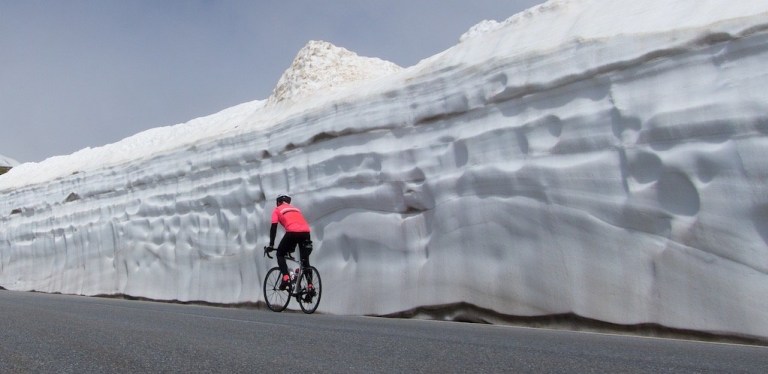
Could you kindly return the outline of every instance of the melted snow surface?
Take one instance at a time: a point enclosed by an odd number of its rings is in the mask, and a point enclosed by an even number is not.
[[[325,288],[320,311],[343,314],[387,314],[427,305],[468,303],[509,315],[536,316],[566,313],[619,324],[653,323],[676,328],[768,338],[768,164],[762,155],[768,147],[768,15],[768,3],[761,1],[570,0],[548,2],[514,17],[408,69],[315,99],[274,106],[255,101],[185,124],[139,134],[118,143],[19,167],[0,177],[0,285],[8,289],[83,294],[125,294],[156,299],[232,303],[261,301],[261,279],[274,263],[262,257],[275,195],[288,192],[312,224],[316,250],[311,260],[321,271]]]

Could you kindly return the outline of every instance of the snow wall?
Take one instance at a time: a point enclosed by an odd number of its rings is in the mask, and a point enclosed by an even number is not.
[[[0,287],[84,295],[119,294],[162,300],[244,303],[262,301],[261,281],[273,262],[262,257],[275,195],[286,191],[305,212],[314,230],[315,250],[312,260],[322,273],[324,290],[319,312],[342,314],[389,314],[422,306],[467,303],[512,316],[542,316],[567,313],[617,324],[651,324],[707,332],[768,338],[768,164],[763,154],[768,148],[768,21],[765,4],[753,4],[749,14],[722,13],[717,21],[602,36],[600,27],[525,46],[520,41],[560,32],[544,23],[512,24],[475,36],[415,66],[338,94],[291,107],[283,102],[269,117],[260,103],[236,118],[238,130],[133,160],[67,173],[51,180],[18,185],[32,167],[19,166],[0,178]],[[562,9],[580,2],[557,2],[540,10],[542,19],[561,17]],[[562,27],[573,29],[596,22],[587,18]],[[699,20],[695,8],[688,11],[685,20]]]

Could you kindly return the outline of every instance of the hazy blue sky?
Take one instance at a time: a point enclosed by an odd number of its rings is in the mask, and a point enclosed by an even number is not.
[[[40,161],[51,156],[72,153],[80,149],[108,144],[149,128],[177,124],[248,101],[266,98],[299,49],[310,40],[325,40],[365,56],[382,58],[406,67],[452,46],[469,27],[484,19],[502,20],[544,0],[350,0],[328,1],[317,0],[167,1],[118,0],[68,1],[22,1],[0,0],[0,153],[21,161]]]

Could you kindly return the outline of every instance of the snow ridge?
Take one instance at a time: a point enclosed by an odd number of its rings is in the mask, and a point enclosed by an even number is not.
[[[501,22],[494,20],[484,20],[473,26],[460,37],[459,41],[463,42],[469,39],[495,31],[509,25],[516,24],[522,24],[528,21],[532,21],[546,13],[562,13],[564,8],[578,2],[582,2],[585,0],[550,0],[546,2],[533,7],[514,15]],[[558,16],[566,16],[564,13]]]

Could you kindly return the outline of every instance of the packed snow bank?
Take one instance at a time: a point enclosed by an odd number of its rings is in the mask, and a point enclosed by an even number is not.
[[[362,57],[350,51],[322,41],[310,41],[297,55],[292,64],[283,74],[270,97],[266,100],[244,103],[209,116],[198,118],[182,124],[151,129],[114,143],[99,147],[83,149],[71,155],[51,157],[39,163],[27,163],[13,170],[12,178],[0,179],[0,190],[44,182],[69,175],[148,158],[167,152],[219,137],[253,131],[261,131],[281,121],[284,117],[301,111],[304,104],[322,104],[347,90],[354,89],[355,85],[387,76],[403,69],[390,62],[375,58]],[[279,108],[273,108],[278,103],[284,104]]]
[[[309,217],[316,246],[312,261],[321,271],[325,288],[320,311],[347,314],[388,314],[428,305],[470,304],[507,315],[536,316],[570,314],[618,324],[654,324],[675,328],[768,338],[768,164],[761,156],[768,143],[768,76],[763,66],[768,57],[768,3],[753,1],[580,1],[553,1],[516,16],[410,68],[325,98],[269,107],[260,102],[217,114],[180,128],[174,147],[143,141],[134,154],[101,165],[85,152],[62,157],[61,166],[80,171],[18,183],[46,165],[19,166],[0,178],[0,284],[8,289],[85,294],[122,294],[157,299],[230,303],[262,301],[260,285],[266,270],[274,264],[261,256],[275,194],[289,192]],[[205,134],[183,136],[181,129]]]
[[[212,115],[195,119],[183,124],[154,128],[131,136],[114,143],[92,148],[84,148],[70,155],[51,157],[39,163],[31,162],[20,164],[9,172],[6,177],[0,179],[0,194],[5,190],[44,183],[57,179],[80,173],[112,167],[127,163],[144,161],[179,148],[191,146],[197,143],[245,131],[263,128],[270,122],[264,118],[261,110],[265,103],[265,99],[241,104]]]

